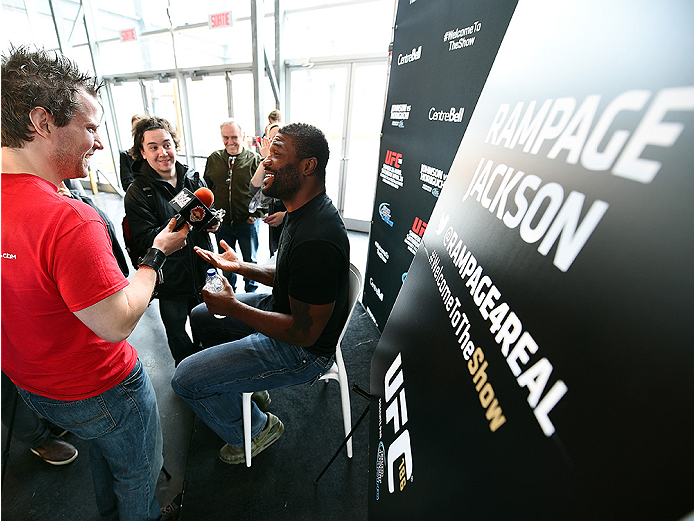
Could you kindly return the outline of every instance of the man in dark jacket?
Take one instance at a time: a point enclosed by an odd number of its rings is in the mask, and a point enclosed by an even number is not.
[[[167,120],[156,116],[139,121],[136,125],[134,135],[134,144],[130,152],[136,161],[133,168],[134,180],[127,192],[124,201],[126,215],[135,243],[145,250],[151,246],[154,238],[177,213],[168,202],[185,187],[192,192],[206,185],[200,174],[177,161],[178,135]],[[202,302],[201,291],[204,284],[206,271],[211,266],[194,253],[193,246],[211,248],[210,231],[215,232],[218,225],[201,233],[191,228],[186,246],[168,257],[162,269],[163,280],[156,286],[154,296],[158,298],[161,317],[166,331],[169,347],[176,364],[197,350],[198,343],[195,337],[192,342],[185,329],[186,321],[193,307]]]
[[[245,134],[241,127],[234,119],[223,122],[220,126],[221,134],[225,148],[214,152],[208,158],[205,168],[204,179],[214,195],[217,208],[225,210],[226,214],[217,233],[217,241],[224,241],[235,250],[237,241],[245,262],[257,263],[259,219],[266,213],[260,208],[251,213],[248,208],[252,197],[249,187],[249,182],[261,162],[260,156],[244,146]],[[245,276],[245,291],[248,293],[256,291],[258,283]],[[236,273],[231,273],[226,275],[234,289],[236,288]]]

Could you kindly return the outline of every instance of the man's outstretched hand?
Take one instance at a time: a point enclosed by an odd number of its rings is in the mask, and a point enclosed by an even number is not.
[[[240,268],[240,264],[236,252],[222,239],[219,244],[225,249],[224,253],[216,253],[197,247],[194,248],[195,252],[203,259],[226,272],[236,273]]]

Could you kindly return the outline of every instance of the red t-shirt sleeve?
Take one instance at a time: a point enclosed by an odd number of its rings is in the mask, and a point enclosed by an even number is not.
[[[86,308],[115,293],[129,284],[123,275],[112,252],[112,246],[105,225],[94,211],[94,217],[83,221],[72,228],[60,234],[55,242],[54,265],[51,271],[59,293],[70,311],[75,312]],[[83,210],[85,214],[92,209],[88,208]]]

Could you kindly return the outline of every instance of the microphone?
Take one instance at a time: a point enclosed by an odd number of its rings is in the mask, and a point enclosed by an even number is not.
[[[210,209],[214,200],[214,196],[211,190],[205,187],[200,187],[194,193],[185,188],[174,197],[169,203],[177,213],[176,218],[177,222],[174,231],[179,231],[186,222],[190,224],[195,230],[202,231],[214,225],[210,223],[215,219],[221,220],[224,214],[224,210],[219,210],[215,211]]]
[[[212,205],[214,200],[214,196],[213,192],[209,189],[205,187],[202,187],[197,189],[193,194],[209,209]]]

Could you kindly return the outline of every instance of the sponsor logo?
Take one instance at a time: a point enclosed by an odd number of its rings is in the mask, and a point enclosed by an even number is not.
[[[379,399],[379,443],[376,474],[377,484],[377,498],[380,494],[380,484],[383,479],[383,475],[387,475],[389,493],[394,493],[397,485],[398,490],[402,492],[406,486],[408,480],[412,479],[413,461],[408,424],[408,416],[404,375],[401,365],[401,355],[399,352],[387,371],[384,378],[386,411],[385,412],[386,426],[392,423],[394,441],[387,446],[383,441],[382,410],[383,399]],[[383,473],[379,473],[379,466],[382,462],[385,468]]]
[[[405,120],[409,119],[411,109],[411,105],[405,104],[394,104],[391,106],[390,119],[393,120]]]
[[[194,208],[193,208],[190,213],[190,221],[192,222],[196,222],[200,221],[204,218],[205,214],[205,210],[202,206],[198,206]]]
[[[460,123],[463,121],[464,109],[465,108],[461,107],[457,110],[453,107],[448,111],[438,110],[434,107],[431,107],[428,114],[429,121],[438,121]]]
[[[6,253],[2,253],[2,258],[5,259],[17,260],[17,255],[15,254]]]
[[[448,176],[443,171],[434,167],[424,164],[420,164],[420,181],[422,181],[422,189],[432,194],[433,196],[438,197],[445,181]]]
[[[427,223],[423,221],[418,217],[415,217],[415,219],[412,227],[412,231],[417,234],[420,238],[422,237],[426,229],[427,225]]]
[[[398,153],[388,150],[386,154],[385,164],[389,165],[393,167],[396,167],[402,164],[402,154]]]
[[[379,241],[374,241],[374,243],[376,247],[377,254],[381,260],[385,263],[387,263],[389,258],[389,253],[377,242]]]
[[[376,472],[376,501],[380,500],[380,490],[382,481],[385,474],[385,450],[383,442],[379,442],[377,451]]]
[[[408,250],[414,255],[417,251],[421,243],[422,236],[423,236],[427,226],[427,223],[422,220],[418,217],[415,217],[414,222],[412,228],[408,232],[406,236],[404,241],[407,246]]]
[[[392,126],[400,128],[404,128],[404,122],[409,119],[410,114],[411,110],[411,105],[407,104],[394,104],[391,106],[390,117]]]
[[[397,60],[398,65],[406,64],[420,59],[422,52],[422,46],[420,45],[417,49],[413,49],[411,53],[405,55],[401,54],[398,57],[398,62]]]
[[[379,206],[379,214],[384,222],[392,228],[394,224],[391,218],[391,211],[389,203],[381,203]]]
[[[369,282],[376,295],[379,299],[382,302],[384,298],[383,292],[377,287],[373,280],[373,278],[370,278]]]
[[[383,163],[380,175],[381,180],[386,184],[396,189],[398,189],[403,186],[404,181],[404,177],[400,168],[403,161],[403,154],[389,150],[387,150],[384,163]]]
[[[175,206],[181,209],[183,208],[193,200],[193,195],[190,191],[182,190],[172,199],[170,203]]]

